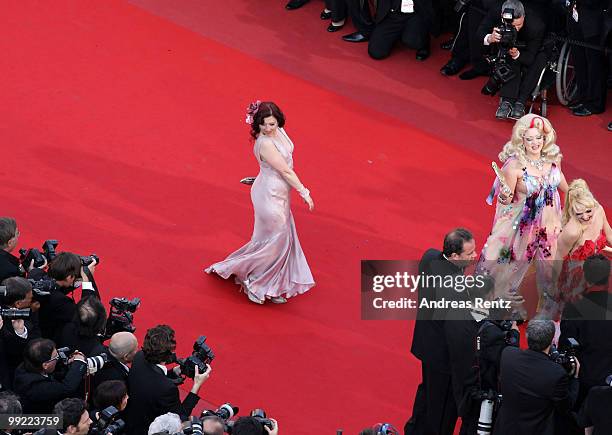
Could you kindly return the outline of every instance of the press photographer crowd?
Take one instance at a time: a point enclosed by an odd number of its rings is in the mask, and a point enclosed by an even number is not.
[[[482,93],[489,96],[501,95],[495,116],[499,119],[520,119],[533,102],[539,101],[541,114],[546,117],[547,103],[546,91],[556,82],[560,102],[568,108],[573,115],[581,117],[604,113],[608,88],[612,86],[612,57],[608,55],[612,44],[612,7],[609,0],[435,0],[326,0],[320,19],[331,20],[327,32],[340,32],[349,18],[357,31],[341,36],[344,41],[354,43],[367,43],[369,56],[378,60],[388,57],[398,41],[416,51],[416,60],[425,61],[431,54],[431,39],[445,33],[453,34],[452,38],[442,43],[440,48],[450,51],[450,60],[439,69],[443,76],[459,75],[460,80],[472,80],[484,76]],[[311,0],[291,0],[285,5],[288,10],[298,9]],[[612,130],[612,122],[607,129]]]
[[[100,259],[95,255],[81,256],[68,252],[56,252],[58,240],[46,240],[40,250],[35,248],[16,250],[20,234],[15,219],[0,216],[0,433],[7,433],[122,435],[160,434],[259,435],[278,434],[278,424],[261,409],[254,410],[247,416],[237,418],[238,408],[226,403],[215,410],[206,410],[198,416],[191,415],[199,400],[199,391],[211,374],[211,362],[215,356],[202,335],[194,342],[192,354],[182,358],[177,357],[175,332],[169,325],[158,325],[148,330],[141,346],[134,334],[133,316],[140,304],[140,299],[111,298],[108,313],[102,301],[94,277]],[[26,426],[27,421],[18,420],[20,416],[49,415],[62,417],[58,427],[34,430]],[[192,386],[189,393],[181,401],[178,388],[188,377]],[[74,291],[81,287],[81,298],[75,301]]]

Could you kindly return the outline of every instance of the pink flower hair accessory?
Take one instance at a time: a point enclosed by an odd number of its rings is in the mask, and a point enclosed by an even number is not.
[[[246,114],[246,118],[245,122],[248,124],[252,125],[254,121],[254,117],[257,112],[258,112],[261,102],[262,101],[258,100],[250,103],[247,109]]]

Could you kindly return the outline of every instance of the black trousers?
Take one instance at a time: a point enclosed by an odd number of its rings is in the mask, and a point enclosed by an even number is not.
[[[501,97],[512,102],[518,101],[524,104],[530,97],[538,82],[542,70],[546,67],[547,57],[545,52],[540,52],[536,54],[533,62],[527,66],[523,65],[517,60],[510,60],[509,64],[516,77],[501,86],[500,93]]]
[[[453,393],[450,375],[433,368],[427,364],[422,363],[422,383],[418,386],[413,407],[413,412],[412,416],[405,426],[404,431],[404,435],[452,435],[457,421],[457,408]]]
[[[487,67],[484,57],[483,41],[477,35],[477,30],[485,15],[484,5],[480,2],[476,2],[472,5],[470,5],[460,18],[460,24],[458,33],[457,33],[452,51],[452,57],[458,62],[462,64],[471,63],[473,67],[481,71],[485,71]]]
[[[572,50],[578,90],[578,98],[580,102],[590,110],[596,112],[602,112],[605,110],[607,94],[606,71],[606,59],[603,51],[573,45]],[[601,39],[599,35],[591,38],[583,38],[584,42],[595,45],[599,45]],[[581,34],[577,34],[575,39],[580,39]]]
[[[389,56],[393,46],[399,39],[410,48],[417,49],[428,48],[430,42],[429,29],[424,20],[419,13],[411,13],[391,12],[379,23],[375,27],[370,36],[368,47],[368,52],[371,57],[375,59],[383,59]]]

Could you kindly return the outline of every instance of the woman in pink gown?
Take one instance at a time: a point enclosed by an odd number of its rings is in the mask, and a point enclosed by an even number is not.
[[[284,129],[285,119],[281,110],[274,103],[257,101],[249,106],[247,113],[247,121],[251,126],[251,134],[255,140],[254,153],[260,167],[260,171],[251,188],[251,198],[255,214],[253,235],[250,242],[231,254],[224,260],[208,267],[205,272],[209,273],[214,272],[225,279],[234,274],[236,283],[240,285],[252,302],[263,304],[267,298],[273,303],[284,303],[288,298],[308,291],[315,283],[299,241],[290,207],[290,189],[295,188],[312,212],[314,204],[309,192],[300,181],[293,169],[293,154],[294,146]]]
[[[565,303],[576,302],[582,295],[585,290],[586,284],[584,280],[582,264],[590,256],[602,253],[610,254],[612,243],[612,230],[602,206],[597,202],[585,181],[581,179],[571,181],[566,199],[563,216],[563,228],[558,240],[558,247],[555,257],[555,264],[553,278],[559,289],[558,296],[560,300],[557,315],[561,312]]]

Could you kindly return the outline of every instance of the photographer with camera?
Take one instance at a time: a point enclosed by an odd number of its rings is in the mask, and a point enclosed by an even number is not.
[[[81,382],[87,370],[87,363],[84,355],[79,352],[73,353],[65,362],[68,367],[64,376],[60,380],[54,377],[56,366],[61,357],[53,341],[46,339],[35,339],[28,343],[24,352],[24,361],[17,369],[15,373],[14,390],[21,398],[24,413],[50,413],[55,403],[65,398],[77,396]]]
[[[57,431],[58,434],[67,435],[88,435],[92,421],[86,408],[86,404],[82,399],[74,398],[67,398],[57,403],[53,409],[54,414],[61,416],[62,420],[62,429]]]
[[[78,349],[88,357],[99,355],[106,352],[106,348],[101,344],[101,338],[104,333],[107,315],[105,308],[101,301],[96,296],[88,296],[80,300],[76,306],[76,312],[73,320],[62,328],[58,338],[58,344],[62,347],[66,346],[72,349]]]
[[[199,367],[195,366],[193,377],[193,387],[184,400],[180,401],[177,383],[181,382],[179,366],[171,370],[165,366],[175,361],[176,357],[174,353],[176,348],[175,333],[173,329],[166,325],[159,325],[147,331],[141,351],[136,354],[128,377],[128,389],[131,397],[126,410],[126,421],[128,428],[127,432],[133,435],[144,435],[152,421],[158,416],[172,411],[184,418],[188,417],[199,400],[198,393],[202,385],[210,377],[211,369],[207,364],[206,372],[200,372]]]
[[[554,422],[556,416],[566,415],[575,401],[578,393],[578,376],[581,368],[577,358],[571,358],[571,376],[564,366],[552,360],[549,354],[555,333],[555,323],[550,320],[531,320],[526,330],[528,349],[524,350],[510,346],[505,348],[502,352],[500,368],[501,372],[500,385],[503,398],[494,428],[494,434],[499,435],[529,434],[548,435],[558,434],[559,429]]]
[[[609,280],[611,269],[610,260],[602,254],[598,254],[588,257],[583,264],[583,270],[586,287],[581,299],[564,307],[560,326],[561,334],[558,343],[565,343],[569,337],[576,339],[580,344],[577,354],[581,361],[580,380],[580,388],[576,409],[578,409],[591,388],[602,385],[609,374],[612,367],[612,321],[612,295],[609,291]]]
[[[232,434],[235,435],[277,435],[279,431],[277,420],[271,419],[272,423],[272,427],[262,424],[256,417],[250,416],[248,417],[241,417],[237,419],[232,428]]]
[[[491,64],[492,75],[483,89],[484,94],[493,95],[499,90],[501,99],[495,116],[499,119],[505,119],[509,118],[518,119],[525,115],[525,103],[536,86],[539,75],[545,64],[545,56],[536,56],[541,49],[546,28],[544,23],[537,14],[531,11],[527,14],[523,4],[517,0],[506,0],[501,7],[502,19],[500,24],[495,25],[499,20],[499,12],[492,9],[479,27],[480,40],[487,46],[491,46],[495,54],[487,59]]]
[[[65,324],[72,322],[76,312],[76,304],[73,298],[69,296],[77,287],[82,287],[82,298],[90,296],[99,296],[90,279],[94,272],[97,262],[93,261],[87,266],[83,266],[82,260],[78,255],[67,252],[58,253],[50,262],[46,276],[41,269],[33,269],[29,277],[36,281],[52,279],[55,283],[50,286],[50,294],[41,301],[41,306],[39,311],[41,332],[44,337],[57,340]]]
[[[106,381],[121,381],[127,384],[130,367],[138,350],[138,340],[134,334],[125,331],[116,333],[111,338],[108,347],[108,360],[104,367],[94,375],[93,382],[93,388],[95,392],[98,385]]]
[[[8,217],[0,217],[0,282],[7,278],[17,276],[25,276],[25,271],[18,258],[11,254],[17,246],[17,241],[19,237],[19,233],[15,219]]]
[[[6,372],[2,374],[2,385],[6,388],[11,389],[15,370],[23,360],[23,353],[28,342],[40,336],[36,313],[30,310],[32,299],[32,288],[29,281],[21,277],[12,277],[4,280],[2,284],[4,290],[0,289],[0,297],[1,307],[0,312],[5,320],[0,329],[0,336],[5,348],[3,353],[6,361]]]

